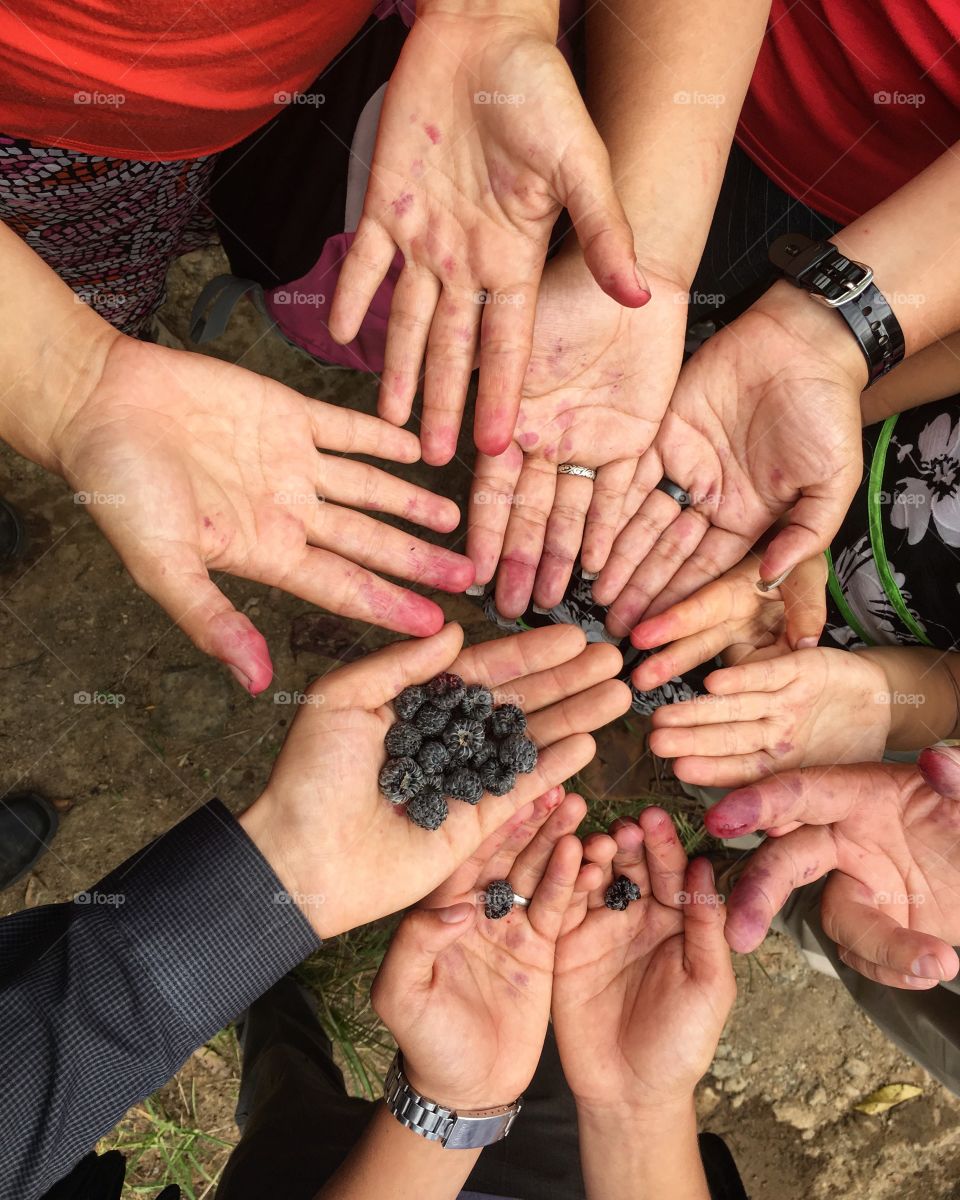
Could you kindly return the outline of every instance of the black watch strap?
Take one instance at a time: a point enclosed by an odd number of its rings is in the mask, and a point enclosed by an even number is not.
[[[787,234],[775,239],[769,250],[769,259],[787,280],[836,310],[851,330],[867,362],[869,374],[867,387],[883,376],[904,358],[905,342],[902,329],[886,298],[873,282],[873,269],[846,257],[832,242],[813,240],[802,234]]]

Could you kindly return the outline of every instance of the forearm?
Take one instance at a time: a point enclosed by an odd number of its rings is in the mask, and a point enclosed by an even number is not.
[[[709,1200],[709,1193],[698,1146],[695,1106],[692,1094],[688,1099],[674,1106],[663,1106],[651,1111],[640,1111],[632,1108],[596,1110],[578,1107],[581,1164],[588,1200],[665,1200]]]
[[[87,396],[99,376],[110,345],[120,335],[76,295],[21,238],[0,221],[0,261],[3,265],[3,286],[0,299],[0,437],[20,453],[52,471],[62,472],[57,446],[58,431]]]
[[[381,1102],[360,1140],[337,1172],[317,1194],[315,1200],[381,1200],[388,1195],[393,1200],[453,1200],[465,1183],[480,1154],[480,1150],[446,1150],[438,1142],[430,1142],[402,1126]]]
[[[861,395],[861,413],[863,426],[879,422],[894,414],[960,393],[960,332],[954,332],[907,359]]]
[[[587,18],[587,107],[610,153],[615,184],[635,232],[640,263],[662,271],[689,287],[698,266],[714,212],[736,125],[765,29],[771,0],[748,0],[732,5],[723,0],[613,0],[590,7]]]
[[[891,724],[887,742],[888,749],[900,751],[922,749],[937,741],[960,737],[960,713],[957,706],[960,689],[960,654],[923,647],[876,647],[855,652],[880,665],[887,679],[887,696],[879,702],[890,703]]]

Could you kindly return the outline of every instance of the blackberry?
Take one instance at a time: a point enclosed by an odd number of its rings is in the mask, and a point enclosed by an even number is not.
[[[484,721],[490,714],[493,708],[493,696],[490,690],[478,684],[466,686],[464,695],[460,702],[460,711],[466,716],[478,721]]]
[[[407,815],[411,821],[420,827],[431,831],[438,829],[448,815],[448,805],[439,787],[431,785],[423,789],[408,802],[406,808]]]
[[[449,719],[449,713],[444,709],[437,706],[430,701],[422,705],[413,716],[413,724],[424,737],[435,737],[443,731]]]
[[[442,742],[435,740],[424,740],[421,745],[416,757],[418,763],[427,775],[440,774],[450,761],[450,753]]]
[[[497,756],[497,743],[490,738],[486,738],[479,749],[475,750],[471,762],[471,766],[476,769]]]
[[[503,796],[515,787],[517,779],[516,771],[511,767],[503,764],[493,757],[480,767],[479,776],[485,791],[495,796]]]
[[[484,790],[479,775],[474,771],[465,767],[454,767],[443,776],[443,788],[446,795],[457,798],[474,805],[478,803],[482,796]]]
[[[415,757],[420,748],[423,739],[421,734],[414,725],[404,722],[397,722],[390,728],[385,738],[385,747],[389,756],[394,758],[407,757]]]
[[[394,709],[398,717],[404,721],[410,721],[414,714],[426,700],[427,694],[424,687],[416,685],[406,687],[393,702]]]
[[[488,919],[498,920],[509,914],[513,907],[513,889],[506,880],[494,880],[486,886],[484,912]]]
[[[390,758],[381,771],[379,777],[379,786],[384,795],[394,804],[404,803],[417,793],[423,785],[424,777],[421,768],[411,757]]]
[[[627,877],[619,876],[606,890],[604,901],[609,910],[624,911],[628,906],[629,902],[639,899],[641,895],[639,886]]]
[[[531,740],[522,734],[512,734],[499,743],[499,758],[502,763],[513,768],[520,773],[529,773],[534,770],[538,760],[537,748]]]
[[[490,718],[490,725],[492,734],[495,738],[500,739],[516,734],[521,734],[525,731],[527,723],[525,713],[515,704],[505,704],[493,709]]]
[[[435,705],[446,710],[451,710],[457,706],[463,698],[466,690],[462,678],[452,673],[442,673],[427,683],[426,688],[429,700]]]
[[[442,735],[443,742],[453,762],[466,762],[473,758],[477,750],[483,747],[485,740],[484,726],[478,721],[453,715]]]

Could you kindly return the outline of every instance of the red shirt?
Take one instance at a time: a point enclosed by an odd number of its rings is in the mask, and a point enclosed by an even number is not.
[[[960,3],[956,0],[773,0],[769,26],[740,120],[737,139],[746,152],[786,193],[844,224],[867,211],[922,171],[960,138]]]
[[[231,146],[274,116],[286,97],[306,89],[371,14],[375,0],[13,0],[0,6],[0,133],[97,154],[140,160],[168,160],[197,157]]]

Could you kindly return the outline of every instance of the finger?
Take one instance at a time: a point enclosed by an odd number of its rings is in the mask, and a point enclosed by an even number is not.
[[[706,517],[692,509],[683,510],[664,532],[654,547],[638,567],[611,607],[607,617],[607,629],[616,636],[627,636],[678,569],[696,549],[708,528]]]
[[[611,173],[609,156],[598,134],[580,141],[576,152],[567,152],[561,164],[558,199],[567,210],[583,252],[585,263],[602,290],[626,307],[638,307],[650,301],[650,290],[636,259],[633,233],[616,193]]]
[[[687,863],[687,859],[672,819],[663,809],[654,806],[643,809],[638,818],[643,833],[647,866],[650,876],[651,889],[657,900],[668,907],[679,908],[682,903],[681,896]]]
[[[528,734],[538,746],[574,733],[593,731],[624,715],[631,708],[632,694],[629,687],[621,681],[610,678],[604,682],[580,692],[580,683],[572,684],[578,693],[535,714],[528,723]]]
[[[574,835],[569,835],[558,842],[541,881],[533,895],[527,913],[531,926],[542,937],[554,943],[560,934],[564,917],[573,897],[581,865],[581,844]]]
[[[558,473],[553,501],[546,524],[541,556],[536,572],[533,594],[534,603],[545,609],[551,609],[562,602],[580,551],[594,484],[586,478]]]
[[[371,1001],[376,1012],[381,1012],[383,1002],[387,997],[406,996],[429,990],[433,983],[435,964],[440,955],[469,931],[476,922],[477,910],[474,904],[463,902],[445,908],[417,909],[408,912],[397,929],[371,991]]]
[[[777,768],[777,762],[767,749],[762,748],[754,752],[714,757],[692,755],[677,757],[673,763],[674,774],[685,783],[702,787],[739,788],[769,778]]]
[[[137,585],[155,600],[201,651],[223,662],[246,690],[255,695],[264,690],[274,677],[267,641],[247,617],[238,611],[210,579],[204,562],[198,551],[181,542],[166,544],[161,555],[151,555],[145,568],[130,570]]]
[[[761,720],[740,722],[723,722],[715,724],[657,729],[650,734],[648,744],[652,752],[663,758],[680,758],[686,756],[711,759],[754,754],[767,746],[771,731]]]
[[[317,493],[322,500],[402,517],[411,522],[441,532],[452,532],[460,523],[460,511],[454,502],[368,464],[332,455],[318,455]]]
[[[612,864],[619,851],[618,843],[611,834],[595,833],[587,836],[583,841],[584,859],[596,867],[599,874],[587,898],[589,909],[603,907],[606,889],[612,881]]]
[[[326,713],[341,709],[356,708],[372,711],[394,699],[407,686],[425,682],[451,667],[462,647],[464,630],[457,624],[451,622],[431,637],[398,642],[323,676],[309,687],[309,695],[324,698],[318,704]]]
[[[445,287],[441,294],[428,341],[421,432],[424,460],[432,465],[443,465],[450,461],[456,451],[458,437],[474,362],[482,309],[474,294]]]
[[[923,750],[916,761],[923,780],[940,795],[953,800],[960,799],[960,751],[957,747],[937,745]]]
[[[840,961],[863,976],[883,985],[916,991],[930,990],[936,987],[940,981],[936,979],[925,978],[899,973],[889,968],[882,967],[859,955],[845,947],[838,945],[837,950]]]
[[[611,605],[626,587],[638,566],[650,552],[663,533],[679,515],[677,502],[659,490],[652,490],[615,540],[607,561],[593,587],[594,598],[599,605]]]
[[[645,837],[643,829],[637,822],[629,820],[617,820],[610,827],[609,832],[616,846],[616,854],[612,861],[608,884],[621,875],[625,876],[638,885],[642,896],[649,896],[652,890],[644,842]],[[599,904],[605,903],[605,894],[600,894]]]
[[[772,580],[795,568],[803,561],[823,554],[839,529],[860,481],[861,471],[861,460],[858,452],[855,462],[851,463],[833,479],[826,483],[819,494],[804,494],[789,513],[789,525],[776,534],[764,552],[761,567],[761,579]]]
[[[648,614],[651,618],[690,596],[711,582],[719,579],[728,571],[737,565],[751,550],[751,539],[711,525],[705,532],[702,540],[692,553],[649,604]]]
[[[781,690],[796,679],[799,669],[798,662],[790,653],[772,658],[759,660],[716,670],[707,675],[704,682],[710,693],[718,697],[746,693],[771,693]]]
[[[581,797],[571,793],[561,803],[546,822],[529,841],[527,845],[520,848],[504,874],[516,893],[527,898],[532,897],[544,876],[556,846],[561,840],[574,832],[586,814],[586,804]],[[578,853],[577,871],[583,854]],[[578,852],[582,849],[578,844]]]
[[[474,581],[473,563],[464,556],[422,540],[382,521],[339,505],[324,503],[304,510],[302,517],[309,542],[314,546],[330,551],[351,564],[359,564],[372,570],[454,593],[462,592]]]
[[[513,438],[524,380],[532,348],[537,289],[536,284],[521,281],[490,292],[483,307],[480,336],[480,366],[473,439],[479,451],[490,455],[502,454]]]
[[[782,838],[765,842],[751,857],[743,873],[733,888],[727,907],[726,934],[728,944],[740,953],[751,953],[763,940],[775,915],[781,909],[795,887],[810,883],[826,874],[837,866],[835,845],[829,830],[821,827],[805,826]]]
[[[794,650],[817,646],[827,619],[826,593],[827,567],[825,556],[821,554],[800,563],[780,586],[779,590],[785,606],[784,615],[786,638]]]
[[[781,826],[796,820],[815,825],[825,825],[842,819],[850,813],[860,799],[862,786],[862,768],[853,765],[832,767],[828,772],[820,768],[802,768],[783,772],[762,782],[729,794],[706,812],[704,822],[710,833],[719,838],[737,837],[749,832]]]
[[[735,984],[730,951],[724,933],[725,915],[722,897],[718,894],[711,864],[704,858],[698,858],[689,863],[684,880],[684,955],[688,971],[693,978],[716,984],[726,984],[725,994],[720,1001],[727,1008],[734,998]]]
[[[697,667],[713,660],[719,654],[728,649],[730,634],[726,625],[719,625],[703,633],[684,638],[671,644],[664,650],[650,657],[637,666],[632,675],[634,686],[641,691],[648,691]]]
[[[652,723],[656,729],[670,729],[682,727],[694,727],[743,721],[747,722],[759,720],[770,713],[770,696],[764,693],[745,693],[729,696],[697,695],[693,699],[662,706],[653,712]]]
[[[617,649],[608,643],[592,643],[584,648],[576,657],[525,677],[521,687],[500,688],[493,690],[496,703],[514,703],[523,708],[528,718],[528,725],[532,728],[541,712],[565,697],[585,692],[606,681],[613,681],[622,663],[622,657]]]
[[[600,572],[607,563],[615,539],[620,530],[626,495],[635,476],[637,465],[636,460],[624,459],[607,464],[599,468],[593,488],[582,539],[581,562],[584,571],[592,575]]]
[[[899,979],[896,983],[890,978],[878,980],[902,987],[904,977],[922,978],[935,983],[955,977],[960,969],[960,960],[954,948],[935,936],[906,927],[888,912],[881,911],[880,903],[903,909],[905,921],[909,916],[909,901],[905,896],[900,904],[888,893],[879,894],[839,870],[831,875],[825,886],[821,902],[821,916],[824,932],[857,959],[843,958],[849,965],[863,974],[868,973],[861,968],[867,964]],[[877,978],[877,974],[867,974],[869,978]]]
[[[540,751],[536,768],[529,775],[521,775],[514,790],[503,797],[486,796],[482,804],[470,811],[479,822],[484,837],[508,818],[509,814],[532,798],[569,779],[591,761],[596,751],[596,743],[588,734],[578,734],[551,744]]]
[[[468,511],[467,554],[476,567],[476,584],[484,585],[493,578],[500,560],[506,530],[524,460],[523,452],[514,443],[500,456],[477,455]]]
[[[553,506],[557,482],[556,465],[543,459],[526,456],[522,466],[513,503],[510,507],[499,567],[497,573],[496,608],[504,617],[513,618],[521,615],[529,605],[537,571],[541,558],[548,519]]]
[[[382,226],[368,216],[362,215],[351,245],[342,263],[328,319],[329,332],[337,343],[346,344],[355,338],[376,292],[388,272],[397,252],[393,239]]]
[[[314,444],[320,449],[334,450],[346,454],[362,454],[400,463],[414,463],[420,459],[421,449],[419,438],[409,430],[401,429],[378,417],[355,410],[311,399],[308,409]],[[273,382],[268,380],[262,380],[265,385]]]
[[[604,875],[600,867],[591,863],[583,863],[579,871],[573,896],[561,923],[560,938],[579,927],[589,910],[589,900],[592,893],[599,887]]]
[[[645,618],[631,631],[631,642],[637,649],[651,649],[711,630],[743,615],[743,611],[737,579],[718,579],[708,584],[689,597],[654,616]]]
[[[494,690],[495,695],[509,683],[549,670],[577,657],[586,648],[586,637],[579,628],[571,625],[555,625],[491,640],[466,649],[458,659],[454,669],[469,682],[479,682]]]
[[[404,425],[409,418],[417,388],[428,337],[440,293],[440,282],[431,271],[407,263],[400,274],[393,294],[387,327],[383,371],[380,384],[378,414],[395,425]]]

